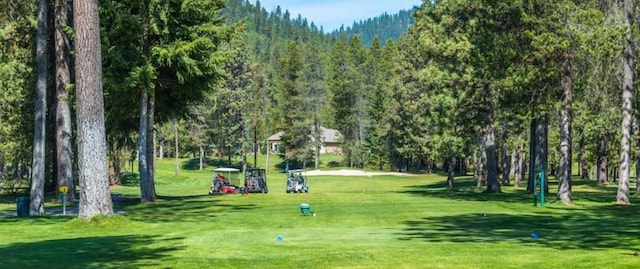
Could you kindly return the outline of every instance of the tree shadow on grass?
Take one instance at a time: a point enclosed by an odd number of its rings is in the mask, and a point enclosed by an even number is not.
[[[466,201],[493,201],[500,202],[533,204],[533,194],[526,191],[526,181],[521,183],[520,187],[506,186],[502,186],[504,193],[491,193],[485,192],[486,187],[477,187],[476,183],[471,176],[457,178],[452,189],[446,188],[446,182],[442,181],[424,185],[420,185],[406,186],[402,192],[412,195]],[[600,186],[592,181],[586,181],[574,180],[572,195],[574,202],[579,205],[585,201],[611,204],[615,201],[617,186]],[[555,199],[555,192],[557,189],[557,181],[549,180],[549,193],[545,194],[545,202],[552,203]],[[632,203],[640,202],[637,196],[631,195]]]
[[[511,242],[521,244],[541,245],[557,249],[586,249],[593,250],[611,248],[629,248],[629,254],[640,250],[640,230],[633,228],[626,229],[621,227],[639,227],[640,219],[635,216],[639,208],[636,204],[629,206],[614,206],[616,188],[609,186],[599,186],[592,182],[581,182],[574,186],[573,197],[577,207],[547,208],[524,214],[467,214],[429,217],[405,222],[406,227],[398,236],[399,240],[423,240],[429,242],[451,242],[480,243]],[[486,193],[483,188],[478,188],[472,178],[458,178],[453,189],[446,189],[445,181],[425,185],[407,186],[403,193],[425,197],[466,201],[486,201],[524,204],[532,203],[533,195],[525,191],[524,186],[517,189],[508,185],[503,193]],[[552,180],[550,184],[550,192],[546,199],[547,203],[553,203],[557,183]],[[631,200],[638,200],[633,195]],[[534,233],[538,238],[532,238]]]
[[[156,223],[161,222],[208,222],[213,220],[222,214],[241,211],[254,210],[259,208],[258,204],[245,202],[229,203],[222,201],[218,196],[202,195],[195,195],[191,196],[158,196],[156,202],[131,205],[124,208],[128,213],[128,218],[136,221]],[[248,199],[239,194],[228,194],[237,199]]]
[[[640,230],[633,228],[626,229],[620,227],[639,227],[640,219],[635,216],[639,207],[631,206],[601,206],[587,209],[572,208],[570,213],[560,213],[552,211],[538,213],[513,215],[501,214],[470,214],[430,217],[405,222],[406,228],[398,234],[398,240],[420,240],[428,242],[477,243],[490,243],[503,242],[534,245],[540,245],[560,250],[567,249],[581,249],[592,250],[612,248],[628,248],[630,253],[640,250]]]
[[[454,187],[450,189],[446,187],[446,182],[443,181],[425,185],[406,186],[402,192],[413,195],[457,200],[472,201],[498,201],[516,203],[532,203],[532,195],[524,190],[514,190],[510,192],[496,193],[489,193],[485,192],[486,187],[477,187],[476,182],[470,177],[460,177],[455,180]]]
[[[144,267],[171,268],[171,253],[183,249],[179,245],[180,238],[160,238],[153,236],[124,235],[120,236],[90,237],[51,240],[23,243],[16,243],[0,247],[0,268],[63,268],[67,269],[116,268],[137,268]],[[158,241],[171,241],[171,243],[162,243],[162,245],[170,245],[170,247],[154,247]]]
[[[70,216],[72,215],[64,216],[55,216],[47,215],[32,217],[17,217],[14,215],[7,217],[0,217],[0,223],[11,223],[16,225],[35,226],[44,226],[60,224],[68,221],[72,218],[77,218],[77,216]],[[2,256],[0,252],[0,261]],[[3,267],[0,266],[0,268],[5,268]]]

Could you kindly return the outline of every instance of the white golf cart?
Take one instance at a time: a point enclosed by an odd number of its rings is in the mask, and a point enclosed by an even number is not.
[[[241,193],[242,189],[240,186],[240,170],[235,168],[228,168],[222,167],[214,169],[214,170],[211,188],[209,192],[210,195],[231,194],[237,193]]]

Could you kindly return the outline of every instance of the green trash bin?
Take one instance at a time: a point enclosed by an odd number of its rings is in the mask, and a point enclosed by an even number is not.
[[[29,209],[30,199],[31,198],[27,197],[22,196],[24,197],[18,197],[16,198],[17,216],[20,217],[25,217],[29,216]]]

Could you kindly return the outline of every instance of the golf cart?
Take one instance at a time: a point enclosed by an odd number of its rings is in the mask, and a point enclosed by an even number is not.
[[[294,170],[289,170],[287,173],[287,183],[286,192],[289,193],[293,192],[295,193],[308,192],[309,187],[308,187],[305,173],[306,174],[304,169],[298,169]]]
[[[265,169],[257,168],[246,168],[245,174],[244,191],[250,193],[268,193],[268,190]]]
[[[209,192],[210,195],[229,194],[239,193],[243,191],[239,186],[239,169],[233,168],[226,168],[218,168],[214,170],[211,188]]]

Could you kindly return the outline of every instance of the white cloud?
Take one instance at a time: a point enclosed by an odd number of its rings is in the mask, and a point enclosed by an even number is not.
[[[400,10],[406,10],[421,4],[422,0],[260,0],[261,6],[265,8],[268,12],[274,10],[279,5],[283,11],[289,10],[292,18],[296,18],[299,14],[310,22],[314,22],[318,27],[322,25],[326,33],[343,26],[351,26],[353,22],[375,17],[386,12],[390,14],[396,13]]]

